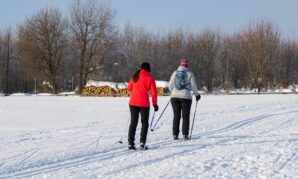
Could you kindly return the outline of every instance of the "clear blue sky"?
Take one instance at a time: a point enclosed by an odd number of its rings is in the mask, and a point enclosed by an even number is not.
[[[251,20],[266,19],[270,20],[276,24],[279,28],[283,38],[293,38],[298,39],[298,0],[106,0],[117,13],[116,22],[121,29],[128,21],[135,26],[143,26],[150,32],[164,32],[179,27],[183,27],[192,31],[199,31],[207,27],[217,27],[224,32],[229,33],[237,32],[247,26]],[[10,25],[15,28],[17,24],[22,23],[26,17],[35,13],[40,9],[47,6],[54,7],[58,7],[64,14],[68,13],[70,4],[72,0],[2,0],[0,6],[0,30]]]

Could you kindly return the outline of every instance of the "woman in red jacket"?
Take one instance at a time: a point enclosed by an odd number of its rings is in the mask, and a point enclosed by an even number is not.
[[[150,74],[150,64],[146,62],[141,65],[141,69],[136,72],[131,79],[128,85],[128,89],[131,93],[129,104],[131,116],[131,122],[129,127],[128,140],[128,149],[136,150],[134,142],[135,138],[135,134],[138,122],[139,112],[141,115],[141,122],[142,124],[140,140],[140,149],[146,149],[145,145],[146,141],[149,124],[149,117],[150,105],[149,96],[148,92],[150,92],[152,99],[153,106],[155,111],[158,111],[157,98],[157,90],[155,80]]]

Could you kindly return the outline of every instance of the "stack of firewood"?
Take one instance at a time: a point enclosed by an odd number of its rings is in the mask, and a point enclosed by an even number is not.
[[[92,86],[86,86],[88,87],[83,87],[82,91],[82,95],[85,96],[112,96],[117,95],[117,90],[114,89],[108,86],[102,86],[98,87]]]
[[[127,89],[118,89],[116,90],[108,86],[95,87],[93,86],[89,86],[87,87],[83,87],[82,91],[82,95],[85,96],[118,96],[125,97],[130,96],[130,92],[127,91]],[[168,91],[166,88],[158,87],[158,96],[164,96],[168,95]]]
[[[82,91],[82,95],[85,96],[120,96],[125,97],[130,96],[130,92],[127,91],[127,83],[118,83],[106,82],[102,82],[90,81],[90,83],[84,87],[83,87]],[[157,86],[159,96],[163,96],[168,95],[168,88]]]
[[[117,96],[120,96],[125,97],[130,96],[130,91],[129,93],[127,89],[118,89],[117,92]]]
[[[158,96],[164,96],[168,95],[168,91],[169,93],[168,89],[161,87],[157,87],[158,91]]]

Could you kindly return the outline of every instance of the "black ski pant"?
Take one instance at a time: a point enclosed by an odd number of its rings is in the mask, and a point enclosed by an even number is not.
[[[134,146],[135,136],[135,134],[138,123],[139,114],[141,114],[141,121],[142,125],[140,137],[140,143],[146,143],[147,136],[149,124],[149,114],[150,108],[148,107],[144,107],[130,106],[131,120],[130,126],[129,127],[128,140],[128,144]]]
[[[173,135],[179,135],[179,127],[180,123],[181,113],[182,112],[183,123],[182,124],[182,134],[188,136],[189,132],[190,117],[190,113],[192,101],[191,99],[173,98],[171,98],[171,102],[173,110],[174,116],[172,129]]]

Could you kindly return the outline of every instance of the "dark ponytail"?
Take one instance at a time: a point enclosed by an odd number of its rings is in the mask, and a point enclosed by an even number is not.
[[[139,78],[139,76],[140,70],[137,70],[135,74],[132,76],[134,77],[132,77],[134,82],[137,82]]]
[[[149,73],[150,71],[150,64],[148,62],[144,62],[143,64],[142,62],[141,69],[148,71]],[[136,72],[133,76],[132,78],[134,82],[137,82],[139,78],[139,74],[141,70],[140,70],[136,71]]]

